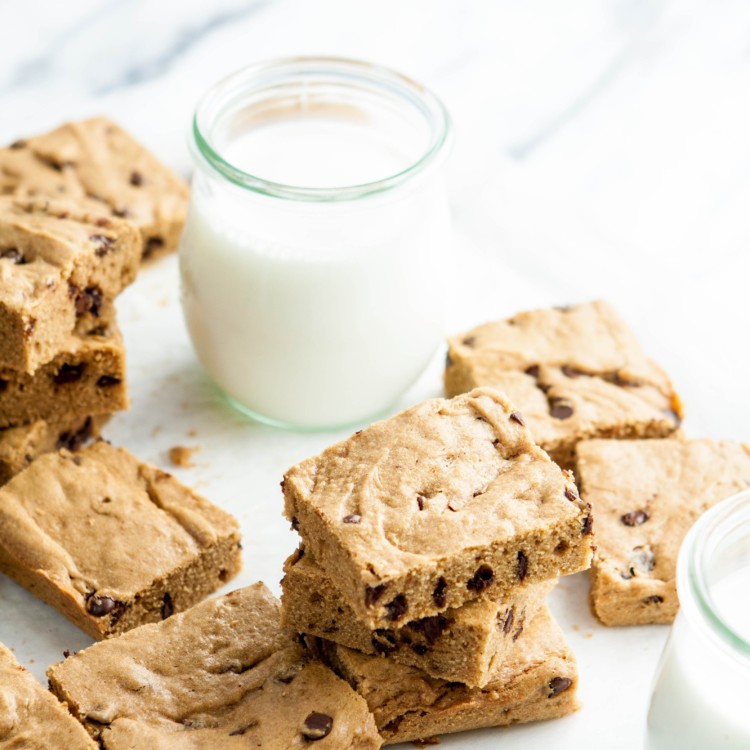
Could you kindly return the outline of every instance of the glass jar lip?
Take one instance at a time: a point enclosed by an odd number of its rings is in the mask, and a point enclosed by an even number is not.
[[[711,551],[708,546],[712,538],[733,528],[733,521],[739,516],[750,520],[750,490],[746,490],[722,501],[702,515],[687,534],[680,550],[677,569],[677,586],[679,594],[690,592],[688,596],[681,596],[680,607],[692,622],[708,625],[708,634],[713,641],[734,655],[739,654],[750,660],[750,642],[733,628],[717,611],[706,580],[705,570]]]
[[[447,109],[436,95],[413,79],[387,67],[354,59],[339,57],[302,56],[281,58],[244,67],[215,83],[199,100],[192,122],[194,153],[205,161],[217,172],[236,185],[264,195],[291,200],[318,202],[349,201],[389,191],[422,172],[444,152],[452,137],[452,123]],[[400,97],[415,106],[433,126],[433,133],[427,148],[418,159],[401,171],[376,181],[338,187],[303,187],[271,181],[240,169],[223,158],[211,144],[201,125],[208,110],[237,88],[264,74],[307,77],[324,74],[338,76],[352,83],[360,82],[377,85],[394,97]]]

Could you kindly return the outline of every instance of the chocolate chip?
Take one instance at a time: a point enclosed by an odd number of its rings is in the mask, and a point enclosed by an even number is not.
[[[63,652],[63,656],[65,660],[71,656],[71,652],[69,649],[65,649]]]
[[[343,523],[350,524],[359,524],[361,521],[361,515],[357,514],[349,514],[343,518]]]
[[[548,698],[554,697],[564,692],[570,688],[572,684],[572,679],[565,677],[554,677],[549,681],[548,686],[550,691],[548,694]]]
[[[383,726],[383,729],[381,733],[385,737],[389,734],[393,735],[397,732],[400,725],[404,718],[404,714],[398,716]]]
[[[103,301],[103,295],[101,290],[97,287],[89,287],[81,291],[77,292],[75,298],[75,307],[76,313],[79,317],[90,311],[96,318],[100,314]]]
[[[627,572],[621,575],[625,580],[641,575],[647,575],[655,568],[655,557],[649,545],[640,545],[633,548],[633,552]]]
[[[91,437],[92,433],[93,422],[90,416],[77,431],[68,432],[64,432],[59,435],[56,446],[58,450],[64,448],[72,452],[79,450],[82,445]]]
[[[527,575],[528,567],[528,559],[523,551],[519,550],[517,556],[516,575],[519,581],[523,581]]]
[[[109,336],[109,326],[106,324],[102,324],[88,331],[86,335],[89,336]]]
[[[373,606],[381,597],[387,588],[387,584],[380,584],[374,587],[370,586],[365,586],[365,605],[369,607]]]
[[[161,609],[161,617],[163,621],[168,618],[174,614],[174,608],[172,599],[170,594],[166,592],[163,597]]]
[[[123,207],[119,207],[112,210],[113,215],[120,218],[125,218],[131,215],[128,209]]]
[[[375,652],[381,655],[388,655],[397,649],[397,643],[395,635],[391,631],[383,629],[375,629],[371,638],[371,642]]]
[[[565,365],[566,366],[562,366],[561,370],[564,375],[569,378],[576,378],[588,374],[583,371],[574,367]]]
[[[502,630],[505,635],[509,634],[513,626],[514,618],[515,614],[514,607],[511,607],[506,611],[504,619],[502,622]]]
[[[422,656],[426,654],[429,650],[427,646],[423,644],[412,644],[410,647],[417,655]]]
[[[570,501],[574,502],[579,498],[574,490],[570,488],[566,488],[564,493],[566,498]]]
[[[481,565],[477,570],[472,578],[466,584],[468,590],[477,592],[481,592],[487,589],[494,581],[494,573],[491,567],[487,565]]]
[[[446,602],[447,581],[444,577],[440,577],[437,582],[432,594],[433,600],[436,606],[441,608],[445,606]]]
[[[143,183],[143,175],[139,172],[135,170],[131,172],[129,181],[132,186],[141,186]]]
[[[517,423],[521,426],[525,426],[525,420],[520,412],[514,411],[509,416],[509,418]]]
[[[100,596],[94,593],[90,593],[86,599],[86,608],[89,613],[96,617],[102,617],[114,611],[118,603],[113,598],[106,596]]]
[[[622,372],[618,370],[610,373],[606,373],[602,377],[606,380],[620,387],[639,387],[643,384],[639,380],[628,378],[621,373]]]
[[[154,235],[146,240],[142,254],[143,260],[148,258],[165,244],[163,238]]]
[[[312,741],[316,741],[325,738],[331,732],[333,724],[333,718],[329,715],[317,712],[312,712],[305,719],[301,733],[305,738]]]
[[[104,388],[112,387],[118,385],[122,382],[121,379],[113,376],[103,375],[98,379],[96,383],[97,387]]]
[[[27,145],[27,141],[22,139],[19,139],[10,144],[9,148],[15,150],[21,149],[25,147]]]
[[[561,420],[567,419],[573,415],[574,411],[571,405],[568,404],[559,400],[553,400],[551,404],[550,414],[554,418]]]
[[[7,249],[0,250],[0,259],[7,259],[11,260],[15,264],[23,264],[26,262],[24,256],[20,250],[16,247],[6,248]]]
[[[105,217],[100,217],[95,220],[94,223],[96,226],[104,228],[111,226],[111,220]]]
[[[424,502],[425,498],[421,495],[417,495],[416,499],[419,511],[423,511],[424,509]]]
[[[650,515],[646,510],[639,509],[629,512],[621,516],[621,521],[625,526],[633,527],[641,525],[649,519]]]
[[[539,365],[530,365],[524,372],[534,378],[538,378],[540,371]]]
[[[465,346],[469,347],[473,347],[476,342],[476,336],[469,336],[464,338],[462,342]]]
[[[9,381],[2,379],[0,379],[0,393],[1,393],[7,390],[9,383]]]
[[[114,243],[114,238],[101,234],[94,234],[89,237],[89,239],[93,244],[95,248],[95,253],[97,257],[104,257],[111,251]]]
[[[59,385],[76,382],[80,380],[86,368],[85,362],[77,365],[63,364],[54,377],[54,382]]]
[[[429,645],[433,645],[442,635],[444,631],[448,628],[450,621],[443,614],[433,616],[424,618],[418,622],[419,627]]]
[[[513,634],[512,638],[512,642],[516,642],[522,633],[524,628],[524,622],[523,618],[520,618],[518,626]]]
[[[582,536],[586,536],[591,534],[593,530],[593,518],[590,514],[583,521],[582,530],[581,532]]]
[[[390,602],[385,605],[385,618],[390,621],[394,622],[402,619],[408,610],[408,603],[404,594],[399,594]]]
[[[660,604],[664,602],[664,597],[657,595],[652,595],[642,599],[643,603],[648,605],[653,604]]]
[[[299,530],[299,522],[297,518],[293,517],[290,524],[292,530],[297,531]]]

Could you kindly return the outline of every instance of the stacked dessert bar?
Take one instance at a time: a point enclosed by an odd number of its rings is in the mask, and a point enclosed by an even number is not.
[[[570,474],[562,470],[532,441],[522,416],[493,389],[478,389],[450,400],[430,400],[363,430],[292,468],[284,478],[285,512],[304,543],[285,564],[282,616],[285,626],[301,634],[329,666],[352,685],[367,702],[386,745],[474,728],[561,717],[577,708],[575,661],[544,601],[557,578],[589,567],[592,549],[592,525],[588,505],[580,499]]]
[[[41,453],[60,447],[76,449],[97,430],[109,414],[128,406],[125,378],[125,354],[114,311],[114,298],[135,279],[140,259],[140,236],[135,226],[108,213],[68,201],[2,196],[0,200],[0,481],[6,481]]]

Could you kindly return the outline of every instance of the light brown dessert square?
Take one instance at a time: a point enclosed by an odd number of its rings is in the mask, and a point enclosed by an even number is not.
[[[140,229],[143,260],[152,259],[172,251],[176,248],[186,211],[188,186],[143,146],[115,123],[103,116],[82,121],[67,123],[47,133],[20,140],[0,151],[0,193],[53,196],[96,202],[107,209],[112,216],[127,218]]]
[[[445,389],[449,397],[479,386],[489,386],[501,391],[520,412],[534,439],[563,468],[573,469],[576,442],[591,438],[656,438],[669,436],[678,427],[682,418],[682,405],[666,373],[645,355],[634,336],[610,305],[598,301],[565,308],[552,308],[520,313],[511,318],[483,325],[449,340],[445,374]]]
[[[105,210],[90,211],[69,202],[51,202],[43,200],[21,200],[0,196],[0,367],[31,373],[59,353],[75,329],[94,328],[103,309],[136,277],[140,256],[140,239],[136,228],[127,221],[110,217]]]
[[[664,439],[639,441],[597,440],[581,442],[578,447],[578,471],[583,497],[592,504],[597,526],[597,546],[591,572],[591,602],[594,613],[605,625],[627,625],[672,622],[679,608],[675,580],[678,552],[688,530],[701,514],[716,503],[750,487],[750,447],[738,443],[704,439]]]
[[[480,598],[497,600],[517,584],[537,582],[586,569],[590,566],[592,521],[587,504],[580,499],[571,476],[563,472],[533,441],[518,414],[502,396],[490,389],[479,389],[451,400],[428,400],[387,420],[376,423],[290,469],[284,478],[285,513],[318,563],[334,581],[360,620],[372,629],[398,627],[408,621],[428,617]]]
[[[97,747],[80,724],[71,716],[66,707],[33,678],[31,674],[17,663],[12,653],[0,643],[0,747],[4,750],[40,750],[48,748],[64,748],[68,750],[96,750]]]
[[[559,627],[545,606],[514,645],[514,652],[496,668],[492,680],[483,688],[474,688],[433,678],[418,670],[393,661],[363,654],[329,642],[319,642],[318,646],[324,659],[365,698],[386,745],[474,729],[559,718],[579,709],[576,692],[578,679],[575,661]]]
[[[295,632],[324,638],[367,654],[377,654],[421,670],[432,676],[473,686],[483,686],[490,680],[497,664],[503,662],[513,650],[515,642],[542,606],[546,596],[557,583],[553,580],[516,588],[497,601],[479,600],[431,617],[410,621],[398,629],[370,629],[358,619],[345,598],[308,553],[299,550],[284,564],[285,575],[282,581],[282,624]]]
[[[324,665],[315,661],[279,627],[278,603],[261,583],[200,604],[164,622],[140,627],[122,636],[94,645],[48,669],[51,690],[66,703],[106,750],[130,750],[138,748],[209,750],[260,748],[267,750],[313,747],[323,750],[376,750],[382,743],[364,700]]]
[[[0,489],[0,570],[50,604],[93,638],[104,638],[149,622],[162,620],[195,604],[230,580],[241,568],[240,538],[236,519],[197,495],[163,471],[139,462],[135,457],[102,441],[73,454],[66,450],[43,455]]]

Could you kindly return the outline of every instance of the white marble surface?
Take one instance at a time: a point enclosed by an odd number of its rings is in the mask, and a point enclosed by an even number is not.
[[[457,288],[448,297],[451,331],[529,307],[603,296],[617,304],[650,351],[670,370],[687,403],[689,433],[747,440],[750,414],[746,292],[750,267],[750,5],[744,0],[556,0],[448,2],[375,0],[171,1],[28,0],[0,4],[0,143],[49,127],[64,119],[102,112],[112,115],[183,173],[188,173],[186,127],[196,98],[213,80],[245,64],[286,54],[352,55],[396,67],[427,83],[445,100],[456,122],[456,146],[449,165],[456,230]],[[246,541],[245,571],[238,583],[262,579],[278,590],[282,561],[296,543],[281,518],[278,482],[285,468],[336,439],[338,434],[295,435],[244,422],[220,403],[196,364],[179,313],[176,263],[173,258],[144,273],[118,304],[129,354],[132,410],[113,419],[108,438],[167,468],[166,450],[175,443],[200,447],[194,468],[176,470],[179,476],[240,517]],[[605,630],[593,621],[586,605],[586,577],[577,575],[562,584],[552,604],[580,661],[583,710],[575,716],[546,724],[473,733],[443,740],[445,748],[640,748],[650,680],[667,631],[661,627]],[[81,649],[89,639],[7,579],[0,579],[0,636],[38,676],[66,649]],[[438,358],[402,405],[440,392],[440,363]]]

